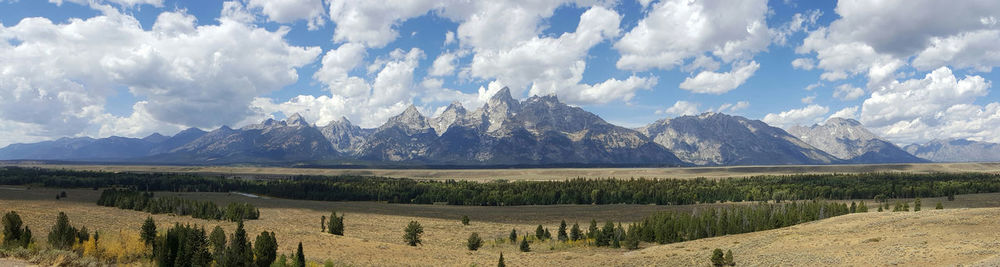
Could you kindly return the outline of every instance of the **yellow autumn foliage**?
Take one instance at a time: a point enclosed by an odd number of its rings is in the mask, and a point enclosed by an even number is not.
[[[151,250],[145,244],[138,233],[133,231],[121,231],[116,235],[103,235],[98,242],[98,248],[95,252],[100,259],[117,263],[129,263],[134,262],[146,257],[151,254]]]

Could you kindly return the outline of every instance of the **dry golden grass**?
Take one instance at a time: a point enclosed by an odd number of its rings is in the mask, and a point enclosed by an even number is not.
[[[518,169],[338,169],[216,166],[153,166],[131,165],[72,165],[20,164],[16,166],[24,166],[63,169],[123,172],[159,172],[221,174],[250,177],[263,176],[313,175],[356,175],[439,180],[448,179],[482,181],[490,181],[499,179],[516,180],[560,180],[576,178],[676,178],[681,179],[703,177],[709,178],[740,177],[758,175],[768,175],[884,172],[903,172],[922,173],[945,172],[981,172],[1000,173],[1000,163],[915,163],[913,164],[869,164],[847,165],[792,165],[758,166],[696,167],[676,168],[540,168]]]
[[[643,244],[644,249],[638,251],[559,244],[545,241],[532,244],[532,252],[522,253],[512,244],[503,241],[513,228],[522,235],[532,233],[539,223],[555,234],[560,218],[555,215],[538,215],[535,207],[470,207],[459,212],[505,208],[502,212],[486,212],[481,218],[471,212],[472,224],[465,227],[460,223],[454,206],[398,205],[363,202],[340,203],[269,199],[252,199],[236,195],[202,193],[183,196],[218,201],[255,201],[261,209],[261,219],[246,222],[246,227],[251,239],[264,230],[277,233],[280,253],[291,254],[298,242],[303,242],[306,256],[312,261],[321,262],[330,259],[342,264],[366,266],[493,266],[502,251],[508,266],[705,266],[713,248],[732,249],[740,266],[874,266],[895,264],[905,266],[969,264],[979,262],[987,266],[1000,261],[1000,232],[995,231],[1000,225],[1000,208],[956,208],[1000,205],[1000,194],[959,195],[957,201],[944,203],[947,210],[931,210],[940,199],[924,199],[924,212],[853,214],[777,230],[705,239],[665,245]],[[0,189],[0,212],[16,210],[32,229],[37,241],[43,242],[59,211],[65,211],[74,225],[101,231],[102,235],[139,229],[147,213],[95,206],[97,192],[90,190],[66,190],[70,198],[56,201],[54,195],[59,189],[34,188],[27,190]],[[234,223],[165,215],[153,215],[161,230],[175,223],[199,224],[209,229],[220,224],[229,234],[236,228]],[[345,237],[321,233],[318,225],[320,216],[329,214],[331,208],[346,212]],[[425,229],[422,246],[412,247],[403,244],[403,227],[411,220],[419,221]],[[478,232],[487,243],[479,251],[466,251],[465,241],[471,232]],[[579,222],[584,229],[593,215],[577,210],[563,214],[569,223]],[[598,216],[609,216],[645,206],[597,206],[605,210],[626,209],[612,214],[595,208]],[[393,215],[388,213],[415,210],[407,215]],[[522,219],[518,209],[524,209],[529,219]],[[589,204],[575,207],[593,208]]]

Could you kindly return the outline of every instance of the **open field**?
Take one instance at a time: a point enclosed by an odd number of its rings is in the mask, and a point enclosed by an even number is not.
[[[254,177],[285,177],[293,175],[350,175],[442,180],[447,179],[483,181],[490,181],[499,179],[516,180],[560,180],[576,178],[692,178],[702,177],[711,178],[740,177],[762,175],[817,174],[840,173],[897,172],[923,173],[946,172],[975,172],[1000,173],[1000,163],[922,163],[918,164],[875,164],[853,165],[792,165],[758,166],[696,167],[674,168],[538,168],[516,169],[328,169],[306,168],[255,167],[215,166],[155,166],[133,165],[70,165],[48,164],[15,164],[14,166],[95,171],[128,172],[153,172],[209,174]]]
[[[343,264],[363,266],[491,266],[502,251],[508,266],[604,265],[617,266],[706,266],[712,248],[732,249],[740,266],[817,266],[842,265],[865,266],[900,265],[947,265],[980,263],[987,267],[1000,262],[1000,231],[1000,194],[958,195],[956,201],[946,201],[942,198],[923,198],[924,212],[852,214],[776,230],[704,239],[664,245],[646,244],[639,251],[586,247],[564,247],[554,243],[533,244],[531,253],[521,253],[512,245],[492,240],[506,237],[512,227],[522,234],[532,232],[538,223],[554,231],[561,219],[580,223],[584,229],[591,218],[630,221],[657,210],[693,208],[688,206],[608,205],[585,205],[482,207],[389,204],[368,202],[326,202],[257,198],[225,193],[184,193],[185,198],[212,200],[221,203],[233,201],[251,202],[261,208],[261,219],[247,222],[247,231],[253,236],[264,230],[277,232],[280,253],[291,253],[297,242],[303,242],[307,257],[316,261],[330,259]],[[98,206],[93,204],[100,192],[80,189],[66,190],[68,198],[55,201],[54,194],[65,190],[45,188],[0,187],[0,211],[17,210],[35,233],[36,239],[42,242],[59,211],[66,211],[73,224],[113,234],[122,229],[137,230],[148,213]],[[319,233],[319,216],[329,215],[329,210],[347,211],[344,237]],[[221,225],[231,234],[234,223],[165,215],[153,215],[162,228],[177,222],[210,226]],[[402,229],[411,220],[418,220],[425,228],[424,245],[412,248],[403,244]],[[479,232],[488,243],[479,251],[469,252],[463,246],[470,232]],[[473,218],[470,226],[462,226],[457,219],[465,213]],[[932,210],[936,202],[943,202],[947,210]],[[158,195],[176,194],[161,191]]]

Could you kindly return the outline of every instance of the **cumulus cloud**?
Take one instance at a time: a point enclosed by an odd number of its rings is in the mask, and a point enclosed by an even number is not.
[[[770,113],[766,115],[762,121],[770,125],[782,128],[798,125],[812,125],[823,121],[825,115],[830,111],[828,107],[813,104],[803,108],[790,110],[777,113]]]
[[[747,1],[703,1],[665,0],[654,4],[648,15],[620,39],[614,46],[622,55],[616,64],[621,69],[641,71],[656,68],[667,70],[682,65],[685,59],[692,58],[706,53],[710,53],[725,62],[748,59],[754,54],[764,50],[770,42],[766,20],[767,8],[766,1],[759,0]]]
[[[721,73],[710,71],[703,71],[694,77],[687,77],[679,86],[680,88],[691,91],[695,93],[716,94],[723,94],[740,86],[759,69],[760,65],[754,61],[741,66],[734,66],[733,71]]]
[[[260,9],[261,12],[268,17],[268,20],[280,23],[292,23],[299,20],[306,20],[308,29],[314,31],[325,24],[325,7],[322,0],[249,0],[246,6],[252,9]]]
[[[674,105],[668,108],[663,111],[664,113],[676,116],[691,115],[695,115],[699,114],[699,104],[687,101],[680,100],[682,101],[677,101]]]
[[[792,61],[791,64],[795,69],[810,70],[812,70],[815,66],[815,62],[810,58],[797,58]]]
[[[728,113],[734,113],[739,111],[748,108],[750,105],[748,101],[739,101],[735,103],[725,103],[716,108],[707,110],[711,112]]]
[[[857,115],[859,107],[857,106],[850,106],[852,107],[847,107],[840,110],[834,113],[826,119],[834,118],[855,119],[859,118],[858,117]]]
[[[447,52],[439,55],[434,61],[428,74],[432,76],[447,76],[453,74],[456,68],[455,64],[456,64],[457,57],[455,53],[447,53]]]
[[[864,95],[865,91],[863,89],[852,86],[848,84],[844,84],[835,88],[833,95],[834,97],[839,99],[845,101],[855,100]]]
[[[805,13],[797,13],[793,15],[791,20],[772,31],[772,37],[775,43],[781,45],[786,45],[788,38],[794,34],[805,31],[808,31],[810,27],[814,27],[817,21],[822,14],[822,12],[818,10],[810,10]]]
[[[10,27],[0,26],[0,70],[0,115],[0,119],[38,125],[44,130],[31,134],[47,136],[124,134],[132,136],[146,134],[158,128],[134,125],[139,123],[195,126],[207,128],[238,122],[253,112],[247,108],[254,97],[277,90],[298,80],[296,68],[312,62],[320,52],[319,48],[291,46],[284,40],[285,30],[272,31],[245,24],[241,19],[228,16],[238,13],[224,13],[215,25],[195,26],[195,19],[182,11],[162,13],[149,30],[145,30],[134,17],[122,14],[113,8],[101,8],[103,14],[87,19],[71,19],[59,25],[45,18],[27,18]],[[131,94],[146,101],[135,105],[131,116],[118,117],[107,115],[103,107],[107,97],[122,87],[128,88]],[[241,10],[236,3],[228,11]]]

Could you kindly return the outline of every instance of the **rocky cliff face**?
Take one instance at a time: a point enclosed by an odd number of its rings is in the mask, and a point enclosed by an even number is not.
[[[1000,161],[1000,144],[974,141],[963,139],[952,139],[948,140],[933,140],[924,144],[912,144],[905,147],[904,150],[918,157],[932,161],[939,162],[996,162]]]
[[[330,122],[329,124],[319,129],[325,138],[330,142],[333,149],[343,155],[348,156],[357,154],[360,147],[372,133],[373,129],[363,129],[358,126],[352,124],[345,116],[339,120]]]
[[[741,117],[715,113],[706,113],[696,116],[684,116],[672,119],[664,119],[638,129],[655,142],[665,147],[686,162],[699,165],[755,165],[788,164],[822,164],[839,163],[839,160],[827,153],[815,148],[782,130],[768,125],[758,120],[751,120]]]
[[[799,126],[794,126],[788,129],[788,132],[809,144],[841,159],[859,163],[900,163],[925,162],[927,161],[916,157],[887,141],[870,132],[859,122],[853,119],[831,118],[822,125],[814,125],[809,127]]]
[[[152,160],[181,161],[195,161],[214,163],[302,161],[329,158],[337,155],[330,143],[319,130],[308,123],[300,115],[296,114],[283,121],[269,119],[259,124],[249,125],[240,129],[233,129],[224,126],[216,130],[209,132],[185,145],[173,150],[169,153],[153,156]]]

